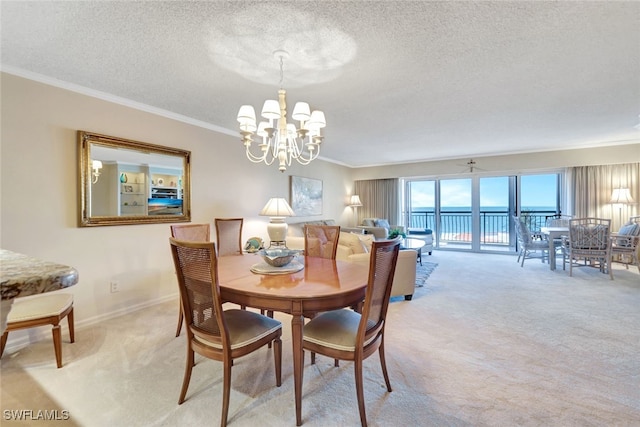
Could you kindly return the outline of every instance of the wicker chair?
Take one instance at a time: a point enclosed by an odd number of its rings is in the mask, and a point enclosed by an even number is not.
[[[305,256],[317,257],[329,259],[336,259],[338,244],[340,233],[340,226],[316,225],[305,225],[304,229],[305,241]]]
[[[221,426],[226,426],[228,414],[231,383],[231,371],[234,359],[244,356],[268,344],[273,342],[276,379],[276,385],[281,386],[281,340],[282,326],[280,322],[252,311],[233,309],[223,310],[218,279],[215,244],[211,242],[204,243],[180,241],[170,238],[170,245],[177,275],[187,330],[187,357],[183,383],[178,403],[182,404],[185,400],[194,364],[194,353],[215,360],[223,362],[223,385]]]
[[[241,240],[243,224],[243,218],[214,218],[216,233],[218,256],[242,255],[242,242]]]
[[[630,265],[636,265],[640,273],[640,216],[636,217],[631,217],[629,222],[620,228],[619,232],[611,234],[611,257],[613,262],[618,262],[624,264],[627,270]]]
[[[362,314],[348,309],[336,310],[320,314],[308,322],[303,328],[303,348],[314,353],[318,353],[336,359],[354,361],[356,389],[361,425],[367,426],[363,386],[363,360],[378,351],[383,374],[388,392],[392,391],[385,363],[384,344],[384,335],[387,309],[389,302],[393,278],[399,250],[399,241],[375,241],[372,245],[368,282],[362,310]]]
[[[179,240],[186,241],[206,242],[210,241],[210,225],[208,224],[195,224],[173,225],[170,226],[171,232],[171,236]],[[182,311],[182,307],[180,307],[178,324],[176,331],[176,338],[180,335],[184,317]]]
[[[517,239],[519,247],[517,262],[521,262],[521,267],[523,267],[525,259],[534,258],[533,253],[537,251],[541,253],[540,257],[542,262],[548,258],[549,243],[545,240],[540,240],[534,239],[527,225],[518,217],[514,216],[513,219],[515,224]]]
[[[576,219],[571,219],[569,225],[569,236],[565,240],[563,247],[563,269],[566,269],[566,263],[569,262],[569,275],[572,276],[572,270],[574,266],[588,265],[591,266],[597,265],[603,273],[607,269],[610,277],[613,281],[613,275],[611,267],[611,256],[610,219],[590,218],[580,218]],[[579,264],[578,260],[584,260],[584,264]]]

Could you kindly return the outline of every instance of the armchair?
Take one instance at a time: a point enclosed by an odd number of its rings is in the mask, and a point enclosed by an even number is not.
[[[628,270],[629,265],[636,265],[640,273],[640,217],[638,217],[639,221],[637,223],[631,222],[621,227],[617,233],[611,233],[611,253],[612,261],[619,262],[625,265]]]

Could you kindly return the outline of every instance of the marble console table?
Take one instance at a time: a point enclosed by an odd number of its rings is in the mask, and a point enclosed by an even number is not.
[[[4,333],[6,326],[6,320],[12,303],[15,298],[54,291],[75,285],[78,281],[78,271],[71,267],[42,260],[0,248],[0,275],[1,317],[0,334]]]

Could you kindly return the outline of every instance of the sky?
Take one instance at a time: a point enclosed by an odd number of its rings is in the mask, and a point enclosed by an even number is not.
[[[534,207],[555,207],[557,192],[557,174],[545,174],[543,175],[525,175],[521,177],[521,208]],[[471,207],[472,181],[470,177],[461,179],[454,179],[440,180],[443,207]],[[481,207],[508,207],[508,183],[509,177],[485,177],[480,179],[480,201]],[[435,203],[435,181],[412,181],[411,187],[412,191],[411,198],[412,207],[433,207]]]

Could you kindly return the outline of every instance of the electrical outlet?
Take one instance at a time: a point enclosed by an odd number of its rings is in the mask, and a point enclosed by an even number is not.
[[[115,293],[119,291],[119,285],[118,281],[111,281],[110,284],[110,291],[111,293]]]

